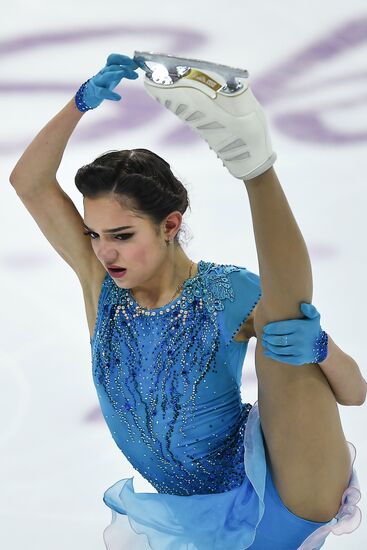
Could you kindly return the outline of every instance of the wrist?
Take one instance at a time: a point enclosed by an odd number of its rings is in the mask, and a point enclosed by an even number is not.
[[[313,363],[318,363],[319,365],[324,364],[330,359],[332,348],[330,345],[330,341],[329,337],[327,333],[321,329],[319,335],[315,341],[313,349],[314,357]]]
[[[84,98],[85,90],[88,84],[91,79],[88,79],[87,81],[82,84],[76,93],[74,98],[75,102],[75,104],[78,110],[83,113],[89,110],[96,108],[97,107],[92,107],[87,104]]]

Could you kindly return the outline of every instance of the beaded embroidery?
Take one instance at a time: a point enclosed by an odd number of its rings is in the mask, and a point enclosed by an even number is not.
[[[89,79],[81,85],[76,94],[74,100],[75,98],[75,103],[79,111],[83,112],[83,113],[87,111],[95,108],[96,107],[91,107],[85,102],[84,97],[84,91],[88,84],[91,79]]]
[[[320,326],[320,331],[318,336],[315,340],[313,348],[314,357],[311,363],[319,363],[325,360],[328,354],[328,335]]]
[[[241,402],[239,388],[228,370],[218,371],[217,358],[221,340],[217,313],[225,309],[225,300],[234,301],[234,292],[228,277],[228,273],[241,270],[236,266],[199,261],[197,275],[184,282],[182,294],[166,306],[150,310],[140,307],[127,289],[119,288],[107,273],[103,283],[99,303],[95,335],[91,342],[92,350],[93,377],[104,417],[115,441],[132,465],[160,492],[179,495],[214,493],[228,491],[240,485],[245,477],[243,458],[243,435],[251,404]]]

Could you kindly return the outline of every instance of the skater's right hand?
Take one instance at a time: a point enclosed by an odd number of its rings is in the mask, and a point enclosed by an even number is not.
[[[138,67],[134,60],[125,55],[117,54],[109,54],[106,65],[94,76],[85,82],[79,89],[75,96],[75,102],[78,109],[82,112],[95,108],[101,104],[104,99],[109,99],[113,101],[119,101],[122,96],[112,91],[119,83],[122,78],[135,79],[139,76],[135,71]]]

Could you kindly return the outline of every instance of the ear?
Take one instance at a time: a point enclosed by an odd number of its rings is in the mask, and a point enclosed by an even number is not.
[[[164,232],[167,237],[170,236],[170,238],[174,238],[180,229],[181,227],[183,215],[178,211],[175,211],[168,215],[164,223]]]

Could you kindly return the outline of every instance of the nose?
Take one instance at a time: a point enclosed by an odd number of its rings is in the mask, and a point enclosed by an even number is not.
[[[118,264],[118,256],[115,251],[114,253],[111,249],[111,247],[105,246],[101,246],[96,252],[97,257],[104,265],[109,264]]]

